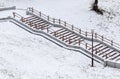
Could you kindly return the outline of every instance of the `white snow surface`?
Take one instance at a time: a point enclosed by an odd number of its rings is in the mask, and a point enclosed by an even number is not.
[[[67,50],[58,46],[51,42],[39,36],[34,35],[29,33],[15,25],[9,22],[0,22],[0,79],[120,79],[120,69],[111,68],[102,66],[102,65],[96,62],[95,63],[95,67],[91,68],[91,60],[82,54],[78,52]],[[99,6],[106,11],[103,16],[99,15],[94,12],[90,10],[93,0],[1,0],[0,3],[0,7],[14,6],[15,5],[19,9],[25,9],[28,7],[33,7],[42,12],[52,17],[59,18],[66,21],[71,24],[72,24],[76,27],[81,28],[84,30],[91,31],[89,30],[93,29],[98,33],[107,37],[114,40],[115,42],[119,43],[120,41],[120,26],[119,28],[120,23],[119,18],[120,20],[120,5],[119,7],[120,1],[118,0],[99,0]],[[13,11],[2,11],[4,12],[0,12],[0,18],[11,15]],[[23,14],[21,11],[17,11],[18,13]]]

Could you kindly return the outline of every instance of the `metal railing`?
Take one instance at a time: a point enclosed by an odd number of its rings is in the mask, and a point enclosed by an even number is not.
[[[65,27],[77,33],[86,37],[88,37],[92,38],[92,33],[90,32],[84,31],[78,28],[73,26],[73,25],[67,23],[67,22],[60,19],[51,18],[51,17],[46,15],[41,12],[39,12],[39,11],[32,8],[28,8],[28,12],[29,11],[38,16],[52,23],[60,25]],[[96,39],[105,43],[115,48],[120,49],[120,44],[113,42],[114,41],[107,38],[102,35],[100,35],[96,33],[93,34],[94,39]]]
[[[31,28],[33,23],[34,26],[38,26],[38,25],[26,18],[25,18],[19,14],[18,14],[14,12],[13,13],[13,17],[21,21],[22,22],[27,22]],[[85,46],[83,47],[87,49],[92,47],[91,46],[91,45],[85,42],[81,42],[79,38],[77,41],[77,45],[79,46],[82,45]],[[53,33],[53,37],[54,35],[57,39],[57,34],[59,33],[56,33],[56,31],[50,28],[48,29],[47,27],[47,33],[49,33],[49,34]],[[64,35],[62,34],[61,33],[61,38],[58,39],[62,39],[60,40],[65,41],[64,39],[65,39]],[[66,38],[68,39],[68,44],[71,44],[72,42],[70,38]]]

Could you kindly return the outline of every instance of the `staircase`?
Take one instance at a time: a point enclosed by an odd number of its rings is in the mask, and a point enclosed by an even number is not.
[[[29,15],[28,17],[24,17],[19,14],[18,14],[14,12],[13,14],[13,18],[11,17],[12,20],[10,21],[12,22],[27,30],[28,31],[37,35],[40,35],[61,46],[67,49],[78,51],[91,58],[92,53],[93,51],[94,59],[94,60],[99,62],[105,65],[105,66],[109,66],[117,68],[120,68],[120,45],[96,33],[86,32],[82,30],[75,27],[74,26],[67,23],[66,22],[59,19],[55,19],[48,16],[32,8],[28,8],[27,11],[27,15]],[[93,47],[92,44],[92,37],[93,39]]]

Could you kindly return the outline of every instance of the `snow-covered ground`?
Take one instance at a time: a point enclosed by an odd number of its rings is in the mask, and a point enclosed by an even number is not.
[[[100,64],[96,62],[95,61],[95,66],[94,68],[90,67],[91,61],[90,59],[78,52],[76,52],[64,49],[43,38],[42,37],[33,35],[27,32],[15,25],[11,23],[7,22],[0,22],[0,79],[94,79],[120,79],[120,70],[114,68],[104,67]],[[16,5],[20,10],[20,8],[25,9],[28,7],[33,7],[52,17],[59,18],[64,20],[71,24],[73,24],[77,27],[90,31],[92,29],[93,29],[100,34],[105,35],[105,36],[115,40],[115,42],[119,43],[120,42],[119,37],[120,39],[120,26],[119,28],[120,23],[119,21],[120,17],[119,15],[120,10],[119,6],[120,2],[119,0],[100,0],[100,7],[106,11],[108,11],[102,16],[97,14],[90,10],[92,2],[92,0],[58,0],[60,1],[54,0],[5,0],[1,0],[0,2],[0,6],[3,7]],[[13,11],[3,11],[5,12],[0,12],[0,18],[2,17],[11,15]],[[108,12],[112,12],[110,14],[106,13]]]

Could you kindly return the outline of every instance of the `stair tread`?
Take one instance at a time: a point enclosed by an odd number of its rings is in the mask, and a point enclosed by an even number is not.
[[[92,47],[94,48],[102,44],[100,43],[94,46]],[[93,48],[89,48],[88,50],[92,49]]]
[[[111,59],[113,60],[120,56],[120,54],[116,54],[118,55],[112,57]]]
[[[104,57],[107,55],[107,56],[113,52],[115,51],[113,50],[107,53],[108,54],[101,56]]]
[[[108,50],[103,51],[97,55],[101,55],[105,53],[106,55],[107,53],[105,52],[107,52],[111,49],[106,49]]]

